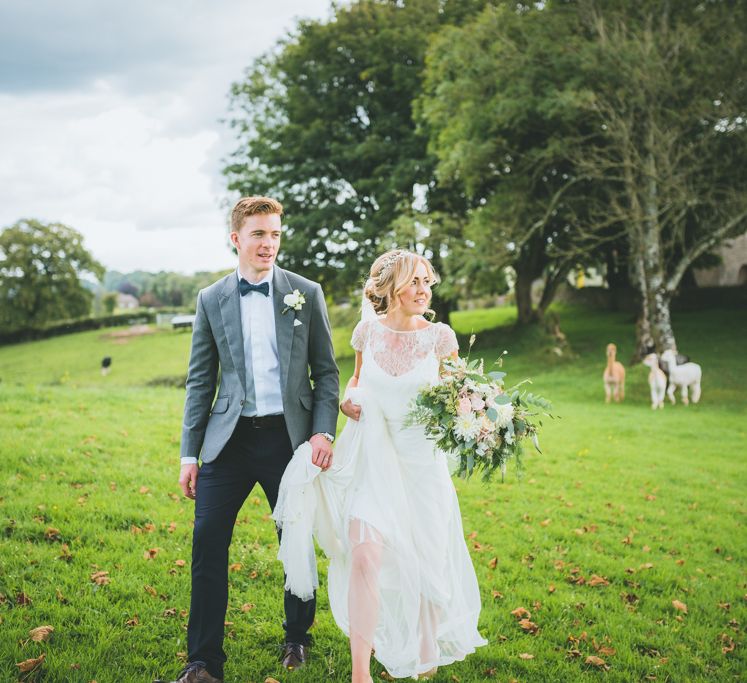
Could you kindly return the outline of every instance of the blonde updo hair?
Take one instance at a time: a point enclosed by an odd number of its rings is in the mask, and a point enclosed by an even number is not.
[[[431,284],[435,284],[440,280],[428,259],[418,254],[403,249],[395,249],[386,252],[377,258],[371,266],[369,276],[364,287],[364,295],[371,303],[377,315],[383,315],[399,306],[399,296],[409,285],[419,264],[424,264],[431,280]],[[426,312],[431,318],[435,315],[434,311],[427,308]]]

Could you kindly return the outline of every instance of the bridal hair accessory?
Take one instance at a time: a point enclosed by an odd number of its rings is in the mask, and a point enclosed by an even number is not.
[[[387,277],[387,276],[397,261],[407,256],[408,252],[402,250],[393,253],[386,257],[383,262],[377,278],[380,281]]]

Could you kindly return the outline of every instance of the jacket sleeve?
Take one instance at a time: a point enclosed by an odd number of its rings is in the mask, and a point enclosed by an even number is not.
[[[186,391],[180,457],[199,457],[216,388],[218,371],[218,353],[216,344],[202,300],[204,292],[200,292],[197,299],[196,316],[193,328],[190,357],[186,383]]]
[[[335,435],[339,402],[339,370],[336,363],[329,320],[323,293],[321,287],[316,287],[314,294],[313,308],[311,312],[309,336],[309,363],[313,388],[313,409],[312,434],[325,432]]]

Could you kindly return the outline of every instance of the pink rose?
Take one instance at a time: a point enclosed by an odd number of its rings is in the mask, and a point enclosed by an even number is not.
[[[482,398],[475,394],[470,397],[471,406],[474,411],[479,411],[485,408],[485,403]]]
[[[458,400],[457,407],[457,415],[465,415],[471,412],[472,408],[471,401],[466,397],[462,397]]]

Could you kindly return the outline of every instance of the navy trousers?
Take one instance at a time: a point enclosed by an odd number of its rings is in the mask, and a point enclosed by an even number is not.
[[[192,588],[188,632],[188,661],[204,661],[210,674],[223,679],[223,668],[226,658],[223,648],[224,624],[228,601],[228,554],[235,522],[240,508],[257,483],[262,487],[272,510],[276,504],[282,475],[292,456],[293,449],[285,427],[259,429],[252,426],[250,419],[240,418],[234,433],[215,461],[202,465],[198,474],[192,557]],[[315,599],[305,602],[285,590],[284,598],[286,642],[308,644],[307,632],[315,618]]]

